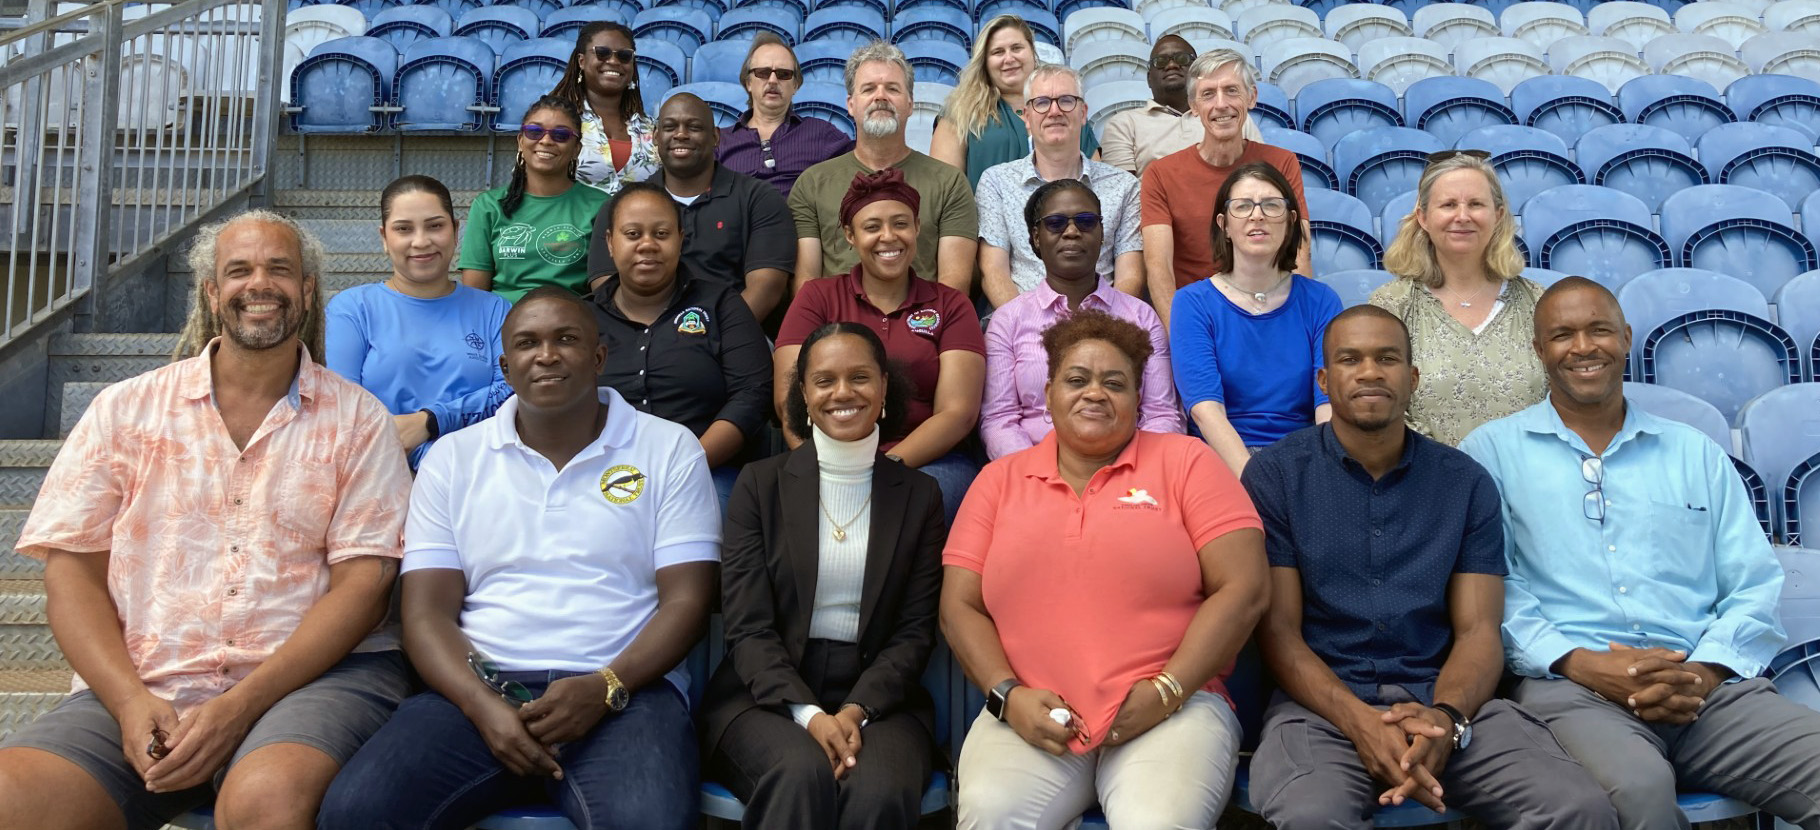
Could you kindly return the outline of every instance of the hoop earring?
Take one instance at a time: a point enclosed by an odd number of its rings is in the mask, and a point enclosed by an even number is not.
[[[521,152],[516,157],[513,170],[515,174],[523,172],[525,168],[526,162]]]

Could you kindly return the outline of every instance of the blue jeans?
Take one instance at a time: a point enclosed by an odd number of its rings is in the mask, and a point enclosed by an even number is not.
[[[980,470],[980,465],[971,457],[964,452],[954,451],[930,462],[917,469],[936,480],[942,493],[944,514],[948,524],[951,528],[968,489]]]
[[[723,466],[709,469],[718,498],[721,512],[724,517],[731,493],[742,468],[738,466]]]
[[[362,828],[458,830],[504,808],[551,801],[580,830],[693,830],[697,823],[699,772],[697,738],[684,697],[669,683],[661,680],[633,695],[625,711],[605,717],[584,739],[561,746],[562,780],[516,776],[495,758],[476,728],[452,702],[432,690],[404,700],[391,720],[344,766],[324,798],[317,825],[323,830]],[[551,682],[579,672],[502,672],[502,679],[520,681],[539,697]]]

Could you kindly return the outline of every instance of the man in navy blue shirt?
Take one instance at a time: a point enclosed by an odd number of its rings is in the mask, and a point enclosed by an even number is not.
[[[1252,768],[1251,799],[1275,828],[1370,828],[1374,808],[1412,799],[1437,810],[1452,806],[1495,828],[1617,828],[1616,814],[1606,795],[1563,750],[1542,722],[1507,701],[1490,699],[1504,669],[1500,635],[1506,569],[1499,497],[1491,477],[1466,455],[1406,428],[1405,411],[1420,374],[1410,363],[1409,332],[1395,316],[1374,306],[1357,306],[1339,314],[1328,326],[1318,381],[1333,403],[1332,422],[1295,432],[1253,457],[1242,478],[1264,522],[1272,574],[1272,605],[1259,630],[1263,653],[1281,688],[1269,709]]]

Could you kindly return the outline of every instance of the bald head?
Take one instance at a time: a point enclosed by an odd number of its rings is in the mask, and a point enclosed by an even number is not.
[[[694,94],[683,92],[670,96],[660,108],[654,138],[660,161],[667,177],[688,179],[708,174],[711,170],[718,141],[718,133],[711,109],[706,102]]]
[[[1535,319],[1535,334],[1538,340],[1542,339],[1545,328],[1545,309],[1550,314],[1560,307],[1589,303],[1602,304],[1611,318],[1621,325],[1625,324],[1623,312],[1615,294],[1604,285],[1583,276],[1574,275],[1562,278],[1545,290],[1538,301]]]
[[[1546,291],[1536,305],[1534,347],[1549,381],[1550,399],[1558,410],[1575,409],[1622,421],[1622,378],[1631,347],[1631,333],[1617,299],[1608,288],[1584,277],[1574,276],[1562,279]]]

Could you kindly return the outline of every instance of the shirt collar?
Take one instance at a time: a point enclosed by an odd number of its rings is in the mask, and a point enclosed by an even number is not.
[[[201,400],[212,396],[214,388],[210,359],[222,342],[222,336],[218,336],[209,341],[197,356],[179,362],[178,395],[189,400]],[[298,346],[300,354],[299,366],[287,393],[287,399],[293,408],[301,410],[303,398],[316,398],[318,380],[310,370],[314,364],[307,346],[299,341]]]
[[[1579,435],[1568,428],[1553,405],[1550,397],[1512,416],[1523,430],[1530,433],[1554,436],[1577,451],[1587,455],[1596,455]],[[1642,434],[1661,434],[1664,430],[1663,422],[1626,399],[1624,421],[1603,454],[1609,455],[1622,445]]]
[[[608,405],[607,419],[596,439],[575,456],[575,460],[602,452],[608,448],[622,448],[630,444],[636,432],[636,412],[612,387],[597,387],[598,401]],[[487,425],[487,447],[492,450],[501,450],[511,446],[527,453],[536,453],[523,442],[516,425],[516,414],[521,400],[514,395],[501,404],[495,415]]]
[[[1318,425],[1321,446],[1327,453],[1341,462],[1342,466],[1350,465],[1364,471],[1363,465],[1351,456],[1339,440],[1330,422]],[[1404,471],[1412,465],[1418,444],[1428,439],[1404,425],[1404,445],[1397,464],[1381,478],[1386,481],[1394,474]]]
[[[1048,180],[1043,179],[1038,172],[1034,163],[1034,151],[1029,154],[1011,163],[1018,165],[1015,171],[1026,186],[1047,184]],[[1084,183],[1091,185],[1093,172],[1090,160],[1086,155],[1081,154],[1081,173],[1079,180]]]
[[[891,314],[932,304],[937,298],[937,290],[934,282],[917,277],[913,268],[907,275],[909,288],[902,306],[887,313]],[[856,298],[870,305],[870,301],[865,293],[862,273],[864,264],[856,263],[846,277],[850,282],[849,289]]]
[[[631,322],[617,305],[616,298],[622,275],[616,273],[610,276],[590,295],[593,300],[602,310],[619,319]],[[688,301],[690,290],[695,282],[685,264],[679,262],[675,278],[675,283],[672,299],[661,316],[666,316],[680,305]]]
[[[1045,279],[1037,281],[1037,285],[1028,292],[1034,295],[1033,299],[1039,307],[1056,315],[1067,313],[1066,297],[1053,289]],[[1116,291],[1107,279],[1099,278],[1094,290],[1084,297],[1082,303],[1083,307],[1097,306],[1103,310],[1110,311],[1112,306],[1110,291]]]
[[[1160,111],[1170,115],[1184,115],[1188,113],[1177,110],[1154,99],[1146,101],[1145,112]]]
[[[712,175],[709,189],[698,195],[690,206],[698,205],[729,193],[734,183],[734,171],[714,160],[714,171]],[[657,170],[648,177],[646,181],[665,188],[665,193],[670,193],[667,187],[666,170],[660,165]],[[672,200],[676,197],[672,194]]]
[[[1056,432],[1052,429],[1033,449],[1028,451],[1030,460],[1023,470],[1023,475],[1028,478],[1035,478],[1055,482],[1063,482],[1059,469],[1058,441]],[[1110,474],[1123,469],[1133,469],[1137,467],[1139,451],[1144,434],[1142,430],[1136,430],[1133,436],[1113,462],[1099,471]]]
[[[755,113],[754,109],[748,108],[735,120],[734,129],[743,130],[747,129],[756,130],[748,124]],[[787,114],[780,129],[785,126],[792,126],[800,123],[803,118],[791,109]]]

